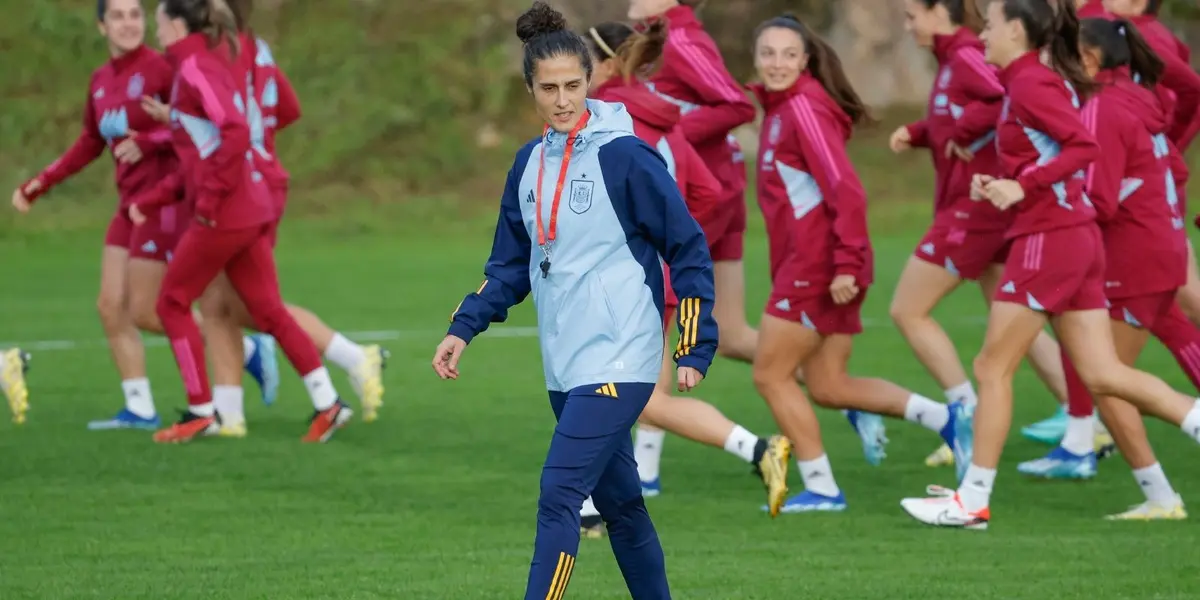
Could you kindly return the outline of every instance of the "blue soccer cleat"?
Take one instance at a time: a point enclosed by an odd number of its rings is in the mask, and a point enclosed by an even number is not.
[[[855,410],[847,410],[844,414],[861,439],[864,456],[869,464],[878,467],[886,456],[886,445],[888,441],[886,434],[886,428],[882,417],[874,414]]]
[[[1068,419],[1067,408],[1061,404],[1053,415],[1041,421],[1026,426],[1021,429],[1021,434],[1026,438],[1049,445],[1058,445],[1065,436]]]
[[[268,406],[272,406],[277,399],[280,381],[278,365],[276,355],[276,342],[271,336],[263,334],[256,334],[248,337],[254,345],[254,350],[245,362],[245,370],[256,382],[260,388],[263,403]]]
[[[833,512],[843,512],[847,507],[847,503],[843,492],[839,491],[836,497],[827,496],[806,490],[786,500],[781,509],[781,513]],[[767,506],[763,504],[762,511],[770,511]]]
[[[662,492],[660,478],[656,478],[650,481],[641,481],[641,489],[643,497],[658,497]]]
[[[156,415],[149,418],[140,416],[126,409],[123,409],[110,419],[92,421],[88,423],[88,429],[93,431],[100,430],[134,429],[156,431],[160,426],[160,418]]]
[[[953,453],[957,481],[961,482],[964,477],[973,457],[973,420],[974,406],[968,406],[959,400],[948,404],[949,420],[940,432],[941,436]]]
[[[1092,452],[1082,455],[1077,455],[1060,446],[1053,448],[1046,457],[1020,463],[1017,468],[1019,472],[1028,476],[1050,479],[1084,480],[1094,478],[1098,471],[1096,454]]]

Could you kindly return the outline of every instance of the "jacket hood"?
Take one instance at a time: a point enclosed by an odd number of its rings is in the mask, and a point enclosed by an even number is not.
[[[974,32],[966,27],[960,27],[955,33],[948,35],[935,35],[933,42],[933,51],[939,63],[943,63],[949,60],[959,48],[974,47],[980,50],[985,48],[984,44]]]
[[[1096,82],[1106,87],[1111,86],[1120,91],[1119,101],[1124,108],[1141,120],[1148,131],[1156,134],[1165,133],[1169,125],[1167,116],[1159,98],[1156,94],[1133,81],[1130,72],[1127,67],[1099,72],[1095,78]]]
[[[626,84],[615,77],[596,90],[595,97],[603,101],[623,104],[633,119],[664,133],[671,131],[680,121],[682,114],[679,106],[655,94],[640,84]]]
[[[586,107],[590,115],[586,126],[579,132],[576,144],[577,149],[581,147],[596,144],[602,144],[612,139],[634,134],[632,117],[623,105],[591,99],[586,99]],[[547,154],[562,153],[568,134],[550,130],[543,138]]]

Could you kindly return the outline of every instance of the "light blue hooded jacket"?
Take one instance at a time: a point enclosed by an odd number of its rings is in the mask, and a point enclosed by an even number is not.
[[[544,277],[540,265],[546,255],[537,243],[536,196],[540,153],[545,145],[542,218],[547,229],[567,135],[553,131],[525,145],[517,154],[506,183],[490,259],[484,269],[486,279],[477,292],[467,296],[452,317],[449,333],[469,342],[494,322],[504,322],[508,311],[532,291],[537,310],[539,333],[547,390],[559,392],[606,383],[655,383],[659,377],[663,348],[664,279],[660,255],[670,269],[672,285],[680,301],[679,320],[681,339],[674,356],[678,364],[706,372],[717,350],[717,327],[712,315],[714,295],[712,263],[702,231],[690,214],[661,155],[633,134],[633,121],[624,106],[588,99],[589,121],[577,138],[565,180],[557,221],[557,236],[550,249],[551,268]]]

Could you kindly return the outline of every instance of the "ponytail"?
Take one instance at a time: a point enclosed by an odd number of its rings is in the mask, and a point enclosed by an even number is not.
[[[1134,25],[1123,19],[1110,20],[1097,18],[1082,20],[1080,31],[1081,42],[1083,46],[1097,51],[1100,55],[1100,70],[1107,70],[1128,67],[1138,83],[1151,89],[1160,81],[1164,68],[1164,62],[1153,50]]]
[[[239,29],[236,15],[225,0],[208,0],[208,22],[204,30],[206,34],[214,44],[220,42],[221,38],[225,38],[234,56],[238,55],[240,48],[238,33]]]
[[[662,20],[647,24],[641,32],[624,23],[608,22],[589,29],[587,38],[593,54],[601,60],[614,59],[618,61],[619,74],[623,81],[629,82],[638,77],[647,77],[651,75],[663,53],[667,38],[667,25]]]
[[[1081,102],[1093,92],[1095,87],[1083,66],[1079,46],[1080,26],[1073,2],[1066,0],[995,0],[1002,2],[1005,20],[1020,20],[1025,30],[1030,50],[1046,49],[1050,65],[1071,85]]]
[[[930,10],[939,5],[947,9],[952,25],[964,27],[977,34],[984,30],[984,19],[976,0],[922,0],[923,5]]]
[[[168,17],[179,19],[184,22],[189,33],[204,33],[214,45],[220,43],[223,37],[230,47],[231,52],[235,57],[240,49],[238,34],[237,18],[226,0],[162,0],[162,7]]]
[[[776,28],[788,29],[798,34],[803,42],[808,59],[806,70],[818,81],[828,94],[855,125],[871,124],[875,122],[867,107],[849,81],[846,75],[840,59],[832,47],[796,17],[790,14],[785,14],[760,24],[755,31],[756,40],[766,30]]]

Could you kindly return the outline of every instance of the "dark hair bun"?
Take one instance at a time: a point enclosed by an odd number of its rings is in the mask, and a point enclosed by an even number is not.
[[[544,2],[538,1],[517,19],[516,26],[516,34],[523,43],[528,43],[537,36],[569,29],[564,16]]]
[[[797,23],[801,22],[799,17],[795,13],[789,12],[783,12],[778,18],[782,20],[792,21]]]

